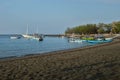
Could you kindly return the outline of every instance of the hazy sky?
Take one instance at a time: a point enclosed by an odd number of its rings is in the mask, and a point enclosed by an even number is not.
[[[29,33],[35,33],[38,25],[38,29],[39,33],[47,33],[49,34],[64,33],[67,27],[73,27],[79,25],[90,23],[98,23],[100,22],[109,23],[113,21],[116,21],[120,20],[120,0],[0,0],[0,34],[6,34],[11,33],[9,34],[19,33],[21,34],[26,33],[27,23],[29,27]]]

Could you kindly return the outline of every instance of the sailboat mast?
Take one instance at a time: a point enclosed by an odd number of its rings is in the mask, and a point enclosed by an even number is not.
[[[28,34],[28,23],[27,25],[27,29],[26,34]]]
[[[37,27],[36,33],[38,34],[38,24]]]

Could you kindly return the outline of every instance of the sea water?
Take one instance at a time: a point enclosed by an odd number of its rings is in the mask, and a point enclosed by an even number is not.
[[[42,40],[44,41],[40,41],[28,39],[23,38],[17,39],[10,39],[10,36],[12,35],[0,35],[0,58],[13,57],[17,57],[33,54],[45,54],[43,53],[48,52],[60,50],[63,50],[75,48],[81,47],[79,48],[86,46],[92,45],[93,44],[87,43],[69,43],[67,38],[51,37],[46,37]]]

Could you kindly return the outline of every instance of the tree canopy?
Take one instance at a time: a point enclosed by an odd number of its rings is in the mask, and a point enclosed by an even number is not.
[[[90,34],[103,33],[111,33],[109,32],[116,33],[120,33],[120,21],[116,22],[113,22],[109,24],[100,23],[98,24],[89,24],[76,26],[72,28],[67,28],[67,31],[66,29],[65,34],[73,34],[71,33],[80,34]]]

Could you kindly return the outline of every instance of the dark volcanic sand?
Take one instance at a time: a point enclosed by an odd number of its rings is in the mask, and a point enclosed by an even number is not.
[[[76,49],[65,51],[54,52],[50,54],[44,54],[40,55],[28,56],[20,58],[8,59],[4,60],[0,60],[0,80],[120,80],[120,41],[116,41],[118,42],[114,42],[107,44],[103,44],[99,46],[85,49]]]

